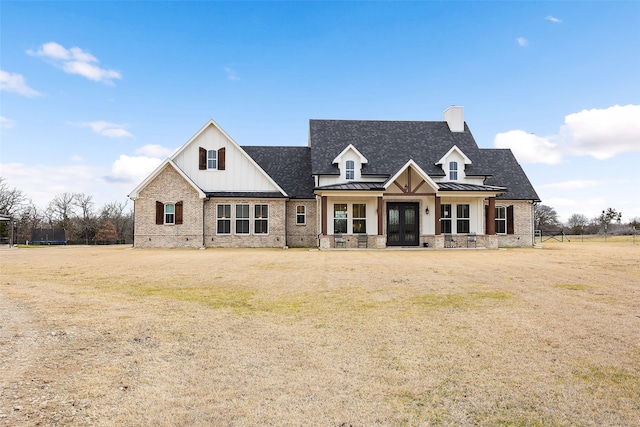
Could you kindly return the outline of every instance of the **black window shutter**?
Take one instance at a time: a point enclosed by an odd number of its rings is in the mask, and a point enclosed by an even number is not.
[[[183,203],[184,202],[180,201],[175,204],[175,224],[183,224]]]
[[[513,205],[511,205],[507,207],[507,234],[514,234],[514,209]]]
[[[226,151],[225,147],[223,147],[218,150],[218,170],[225,170],[225,155]]]
[[[160,225],[164,224],[164,205],[162,202],[156,201],[156,225]]]
[[[206,170],[207,168],[207,151],[205,148],[199,147],[199,170]]]

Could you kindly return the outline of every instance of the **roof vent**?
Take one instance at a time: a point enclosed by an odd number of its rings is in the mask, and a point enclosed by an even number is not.
[[[462,106],[457,106],[453,105],[448,108],[444,111],[444,118],[447,123],[449,127],[451,132],[464,132],[464,115]]]

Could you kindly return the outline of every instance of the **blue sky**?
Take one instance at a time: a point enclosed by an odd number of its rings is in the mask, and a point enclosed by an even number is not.
[[[564,221],[573,212],[593,217],[609,206],[622,212],[624,221],[640,215],[640,2],[455,2],[165,2],[143,1],[28,2],[0,1],[0,175],[43,208],[59,192],[77,192],[92,195],[97,208],[110,201],[127,201],[126,195],[157,165],[212,118],[241,145],[306,145],[309,119],[438,120],[449,105],[464,105],[466,120],[480,147],[511,147],[544,202],[554,207]]]

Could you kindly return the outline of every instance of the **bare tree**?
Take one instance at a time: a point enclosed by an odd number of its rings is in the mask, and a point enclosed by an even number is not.
[[[59,228],[64,228],[69,234],[72,230],[72,223],[71,219],[75,216],[74,194],[65,192],[57,195],[54,198],[49,204],[47,210],[47,215],[49,218],[52,225]]]
[[[571,230],[571,234],[579,234],[584,231],[584,227],[588,225],[589,219],[585,215],[581,214],[573,213],[568,219],[566,224]]]
[[[89,240],[93,239],[98,227],[98,222],[93,210],[93,197],[82,193],[74,193],[72,202],[80,211],[80,215],[77,219],[78,225],[77,229],[80,233],[80,237],[84,238],[85,244],[89,244]]]
[[[552,207],[545,205],[536,205],[534,214],[535,216],[535,225],[537,230],[546,229],[550,229],[559,227],[560,223],[557,216],[557,212]]]
[[[127,210],[127,202],[119,202],[115,201],[104,205],[100,214],[100,219],[103,221],[109,221],[115,225],[119,241],[124,242],[132,237],[132,227],[133,223],[131,210]]]
[[[21,205],[27,202],[27,198],[22,191],[16,188],[10,188],[4,177],[0,177],[0,213],[3,214],[13,216],[17,211]]]

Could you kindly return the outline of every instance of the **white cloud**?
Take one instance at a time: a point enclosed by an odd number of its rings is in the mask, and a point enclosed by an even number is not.
[[[526,163],[536,163],[557,164],[562,161],[562,156],[558,151],[555,144],[551,142],[549,138],[541,137],[519,130],[512,130],[507,132],[496,134],[493,145],[497,148],[507,148],[511,149],[518,161]]]
[[[623,153],[640,151],[640,105],[630,105],[622,106],[617,105],[604,109],[593,109],[567,115],[565,119],[565,123],[560,129],[557,135],[546,137],[539,137],[521,130],[512,130],[497,134],[494,139],[494,147],[499,148],[511,148],[518,160],[525,163],[536,163],[559,164],[565,155],[581,156],[588,155],[600,160],[604,160]]]
[[[28,97],[32,97],[41,96],[42,94],[28,86],[23,76],[19,74],[11,73],[7,72],[3,70],[0,70],[0,90],[19,94]]]
[[[549,15],[550,16],[545,17],[545,19],[553,23],[561,23],[562,21],[562,20],[553,16]]]
[[[568,139],[568,152],[577,155],[589,155],[598,159],[606,159],[625,152],[640,151],[640,105],[630,105],[622,106],[616,105],[606,109],[599,109],[583,110],[578,113],[571,114],[565,117],[565,124],[561,130],[561,134]]]
[[[94,132],[104,136],[115,138],[124,137],[133,137],[133,135],[126,130],[124,125],[117,124],[104,121],[98,121],[94,122],[87,122],[78,124],[78,126],[86,127],[90,127]]]
[[[525,47],[528,46],[528,41],[526,38],[522,37],[518,37],[516,40],[519,46]]]
[[[176,150],[171,149],[155,144],[148,144],[136,150],[136,154],[140,154],[144,156],[157,158],[161,158],[163,159],[170,156]]]
[[[240,80],[236,72],[232,68],[228,67],[224,67],[224,69],[227,74],[227,76],[228,80],[235,81]]]
[[[70,74],[77,74],[91,80],[108,84],[113,84],[113,80],[122,78],[121,73],[115,70],[102,68],[95,64],[100,63],[96,57],[78,47],[74,47],[67,49],[58,43],[52,42],[44,43],[38,50],[27,50],[27,54],[43,58]]]
[[[84,158],[78,155],[74,155],[71,157],[71,161],[78,163],[82,163],[86,160]]]
[[[566,190],[568,191],[581,189],[600,185],[601,183],[595,180],[571,180],[562,182],[547,184],[537,186],[537,188],[544,189]]]
[[[3,116],[0,116],[0,129],[9,129],[14,127],[15,126],[15,122],[14,121]]]
[[[162,160],[157,158],[145,156],[133,156],[121,155],[112,165],[110,175],[106,178],[110,181],[128,183],[132,185],[131,189],[142,182],[145,178],[159,166]]]

